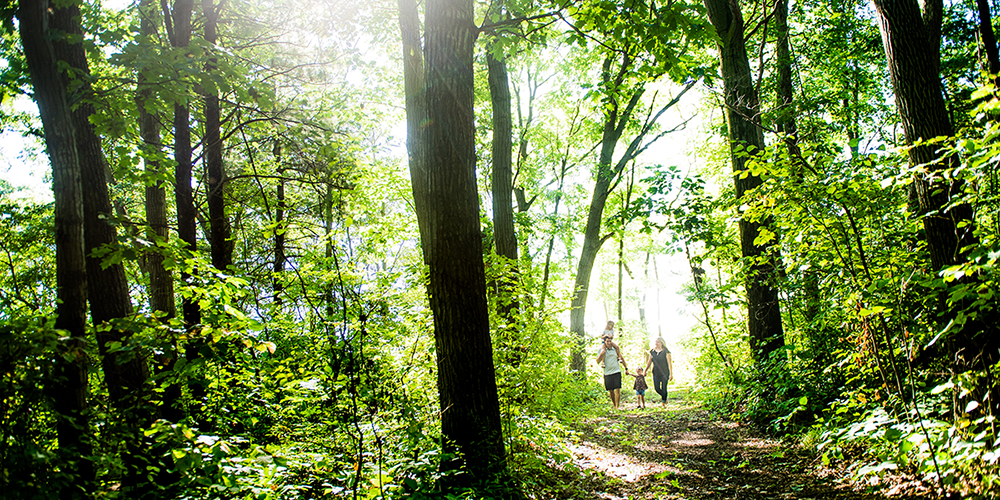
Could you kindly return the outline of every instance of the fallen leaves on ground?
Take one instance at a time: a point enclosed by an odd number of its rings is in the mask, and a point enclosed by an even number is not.
[[[656,499],[664,500],[724,499],[745,500],[899,500],[931,497],[933,493],[917,481],[897,481],[893,484],[878,486],[852,484],[846,472],[822,466],[814,454],[793,443],[770,437],[745,425],[716,418],[695,403],[673,398],[666,407],[652,406],[608,411],[579,421],[575,426],[579,439],[570,445],[577,471],[567,467],[555,474],[571,486],[564,494],[544,497],[531,495],[536,498],[624,500]]]

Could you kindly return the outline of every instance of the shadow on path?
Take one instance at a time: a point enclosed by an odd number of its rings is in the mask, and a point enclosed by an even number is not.
[[[581,421],[574,427],[580,438],[571,445],[575,463],[583,473],[571,480],[578,481],[576,491],[585,490],[593,495],[585,498],[616,500],[621,499],[738,499],[782,500],[802,499],[885,500],[928,498],[929,492],[914,483],[901,484],[875,492],[868,492],[839,480],[842,473],[823,467],[814,455],[793,444],[767,437],[738,423],[713,419],[708,412],[695,403],[673,399],[666,406],[648,405],[646,409],[638,409],[632,404],[617,412],[610,411]]]

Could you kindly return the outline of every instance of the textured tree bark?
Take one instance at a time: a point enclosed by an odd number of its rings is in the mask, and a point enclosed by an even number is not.
[[[61,344],[55,376],[47,390],[52,395],[57,415],[57,434],[63,471],[73,479],[59,493],[60,498],[90,498],[95,477],[89,436],[87,358],[84,348],[86,341],[87,278],[85,258],[83,196],[81,173],[76,148],[72,114],[51,42],[53,35],[49,22],[49,2],[42,0],[21,0],[17,14],[22,45],[44,131],[46,147],[52,165],[56,256],[57,299],[55,328],[66,332],[67,340]]]
[[[149,394],[146,387],[149,371],[144,351],[117,351],[110,349],[115,343],[126,347],[133,333],[129,328],[115,324],[116,320],[130,320],[133,310],[123,263],[118,262],[104,267],[102,258],[91,255],[99,248],[118,245],[118,235],[113,220],[108,181],[111,177],[110,168],[102,148],[102,141],[90,119],[96,112],[93,104],[94,92],[90,84],[90,70],[82,43],[83,33],[80,23],[81,14],[78,5],[71,4],[53,12],[52,26],[65,33],[75,35],[73,39],[63,39],[54,43],[55,56],[69,66],[71,72],[63,76],[66,87],[77,100],[72,104],[76,146],[82,175],[85,248],[88,256],[86,262],[90,309],[105,379],[111,402],[130,426],[133,434],[127,442],[124,460],[127,470],[122,479],[123,490],[134,490],[139,487],[148,461],[142,430],[156,419],[156,414],[145,401]]]
[[[220,271],[226,271],[231,264],[233,247],[231,243],[229,222],[225,213],[225,178],[221,132],[220,101],[215,89],[204,89],[204,136],[203,141],[208,187],[208,199],[207,203],[209,211],[211,255],[213,266]],[[205,41],[213,45],[217,42],[217,25],[221,4],[217,8],[212,0],[202,0],[202,10],[205,17],[204,32]],[[205,69],[208,74],[217,70],[215,57],[209,59]]]
[[[196,211],[192,184],[193,156],[191,143],[190,114],[189,104],[185,103],[175,103],[173,120],[174,132],[175,189],[175,199],[177,215],[178,236],[185,244],[186,249],[192,253],[197,253]],[[193,0],[175,0],[172,15],[165,17],[172,21],[170,40],[175,49],[186,47],[190,44]],[[182,304],[182,312],[185,324],[190,328],[201,322],[201,313],[197,301],[189,297],[184,297]],[[186,272],[181,272],[181,281],[190,286],[192,276]]]
[[[980,23],[979,24],[980,41],[982,44],[985,55],[985,66],[990,75],[990,79],[995,85],[1000,86],[1000,57],[1000,51],[998,51],[997,41],[994,33],[991,14],[988,0],[976,0]]]
[[[90,73],[83,46],[80,42],[72,43],[64,39],[53,43],[56,59],[66,62],[73,73],[72,78],[64,74],[64,84],[79,100],[72,104],[76,146],[81,172],[83,191],[85,249],[88,255],[86,261],[87,279],[90,290],[90,308],[92,320],[95,326],[130,317],[133,312],[123,265],[118,262],[103,268],[101,258],[90,256],[92,252],[106,245],[118,245],[117,229],[110,223],[113,217],[107,181],[110,175],[110,169],[102,149],[101,140],[89,118],[96,113],[91,101],[94,92],[88,82]],[[113,341],[126,345],[132,333],[115,325],[110,328],[97,328],[97,340],[106,382],[112,402],[121,411],[134,410],[148,378],[148,369],[144,357],[109,352],[109,346]],[[73,4],[53,11],[52,28],[82,38],[79,8]]]
[[[719,48],[732,160],[737,198],[741,199],[762,183],[759,176],[746,174],[748,160],[764,151],[763,133],[759,123],[759,97],[754,87],[744,39],[744,24],[739,4],[736,0],[704,0],[709,18],[720,37]],[[761,363],[785,344],[777,291],[772,282],[775,276],[776,252],[754,243],[764,224],[741,217],[739,224],[742,256],[751,263],[745,286],[748,310],[748,332],[754,359]]]
[[[921,140],[953,136],[954,132],[943,97],[937,71],[938,63],[933,57],[934,52],[929,45],[930,35],[923,22],[915,0],[876,0],[875,4],[892,83],[907,144],[914,144]],[[922,145],[909,148],[909,157],[912,164],[922,168],[913,180],[934,271],[964,261],[963,247],[975,242],[971,207],[966,203],[947,209],[953,197],[961,192],[961,183],[944,181],[936,173],[957,166],[957,157],[943,156],[936,145]]]
[[[876,11],[899,113],[907,144],[910,163],[920,168],[914,176],[913,185],[934,272],[966,261],[968,249],[977,244],[973,208],[967,203],[957,203],[953,201],[963,191],[962,180],[947,180],[941,173],[959,165],[957,156],[943,153],[938,145],[914,145],[919,141],[954,135],[938,76],[939,60],[933,59],[935,52],[928,45],[928,39],[934,44],[933,32],[940,32],[940,18],[921,13],[915,0],[874,0]],[[1000,360],[1000,338],[997,334],[995,311],[990,316],[969,320],[948,338],[922,353],[917,362],[925,362],[927,356],[945,359],[955,371],[963,372],[977,366],[988,369]],[[1000,390],[993,388],[989,397],[994,410],[1000,410]],[[963,304],[956,304],[951,311],[944,311],[944,319],[954,318]],[[966,276],[961,282],[974,286],[978,277]],[[944,352],[940,352],[941,345],[948,345]]]
[[[519,302],[517,294],[518,268],[518,257],[517,238],[514,223],[512,172],[512,134],[511,97],[506,60],[495,58],[492,52],[487,52],[488,81],[493,109],[492,174],[492,198],[494,242],[497,255],[502,257],[503,267],[502,273],[496,283],[498,295],[498,315],[503,322],[503,350],[507,352],[518,352],[511,344],[518,320]],[[516,364],[520,362],[519,357],[515,356],[509,361]]]
[[[476,28],[473,22],[472,0],[428,0],[425,20],[426,108],[430,113],[422,138],[426,148],[426,228],[429,234],[422,237],[429,274],[428,293],[434,317],[442,432],[446,452],[460,452],[464,461],[462,472],[452,480],[464,486],[508,481],[490,336],[482,253],[483,245],[479,217],[479,202],[475,172],[473,87],[473,47]],[[445,467],[458,467],[457,461]]]
[[[493,115],[492,170],[492,184],[494,223],[494,237],[497,254],[515,261],[517,257],[517,240],[514,227],[512,172],[512,129],[511,100],[506,61],[496,59],[491,52],[487,56],[488,77],[492,103]]]
[[[428,117],[426,107],[425,82],[419,17],[416,0],[398,0],[400,25],[403,51],[405,104],[407,125],[407,146],[408,160],[414,203],[425,262],[428,262],[430,247],[426,239],[430,234],[428,226],[427,193],[428,193],[427,180],[428,173],[425,164],[425,148],[422,133]]]

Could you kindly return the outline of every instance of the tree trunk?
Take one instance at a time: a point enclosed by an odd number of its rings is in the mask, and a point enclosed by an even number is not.
[[[163,146],[160,133],[160,117],[149,112],[145,105],[157,98],[153,83],[140,71],[137,75],[137,91],[136,102],[139,114],[139,130],[146,155],[144,159],[146,173],[153,179],[165,173],[163,165],[155,159],[162,151]],[[151,310],[162,315],[161,320],[166,322],[177,315],[174,285],[172,272],[164,267],[164,254],[154,248],[146,253],[146,266],[149,277],[149,301]],[[146,233],[148,241],[166,243],[169,239],[169,225],[168,221],[165,182],[154,181],[145,187],[145,207],[147,223]],[[181,406],[182,390],[179,384],[171,383],[164,388],[160,416],[171,422],[179,422],[184,416]],[[171,371],[178,357],[177,337],[172,336],[164,341],[164,347],[161,353],[155,356],[154,370],[159,374]],[[141,0],[139,12],[141,18],[140,36],[151,38],[156,36],[158,16],[154,12],[158,7],[153,0]],[[163,471],[157,481],[161,484],[176,482],[177,476]]]
[[[155,158],[162,152],[162,146],[158,116],[148,111],[145,105],[156,100],[154,85],[146,75],[140,71],[137,75],[137,91],[136,102],[138,110],[140,135],[143,142],[145,171],[150,178],[158,178],[164,166]],[[172,273],[163,266],[164,257],[163,253],[154,248],[146,253],[146,266],[149,276],[149,300],[151,311],[163,313],[163,319],[173,318],[176,314],[176,308]],[[145,206],[147,226],[146,232],[148,240],[157,244],[169,241],[169,230],[167,213],[165,185],[163,181],[153,181],[145,187]],[[139,13],[141,18],[140,37],[154,38],[158,31],[154,12],[158,7],[153,0],[142,0],[139,7]]]
[[[506,59],[496,59],[491,49],[487,53],[488,83],[491,97],[493,133],[492,148],[492,173],[491,177],[494,242],[500,268],[498,277],[493,284],[496,290],[498,327],[497,348],[505,362],[515,367],[520,366],[525,350],[519,349],[518,332],[520,304],[518,294],[518,243],[514,225],[512,170],[512,134],[511,97]]]
[[[913,144],[921,140],[953,136],[954,132],[946,107],[937,70],[939,63],[933,59],[929,31],[923,23],[917,3],[913,0],[875,0],[875,5],[897,105],[907,144]],[[915,176],[914,184],[934,272],[946,266],[965,261],[962,248],[975,242],[971,207],[964,203],[948,209],[952,198],[961,194],[961,183],[944,181],[934,176],[937,172],[957,166],[957,157],[942,155],[937,145],[923,145],[909,148],[909,157],[912,164],[921,166],[922,171]]]
[[[429,271],[428,293],[434,317],[442,432],[445,452],[460,452],[464,461],[462,472],[452,480],[463,486],[508,481],[490,336],[479,215],[479,202],[475,172],[473,85],[473,48],[475,32],[472,0],[429,0],[427,6],[425,39],[426,81],[426,109],[433,111],[422,138],[426,145],[426,235],[421,235]],[[445,467],[458,467],[457,462]]]
[[[425,77],[423,63],[419,17],[416,0],[398,0],[400,25],[403,51],[405,105],[407,125],[407,144],[408,162],[415,209],[425,262],[428,262],[430,247],[425,237],[429,236],[427,202],[426,197],[429,192],[427,185],[428,172],[425,163],[425,149],[422,126],[428,118],[425,91]]]
[[[71,480],[58,495],[62,498],[90,498],[95,477],[91,451],[88,409],[88,365],[85,350],[86,330],[87,281],[84,238],[83,192],[80,167],[76,149],[72,114],[51,42],[54,35],[49,25],[49,3],[43,0],[22,0],[18,7],[19,28],[26,63],[31,76],[35,98],[43,125],[46,147],[52,165],[56,256],[57,299],[55,328],[66,332],[67,339],[59,349],[55,376],[48,390],[53,399],[57,416],[57,433],[62,470]]]
[[[106,245],[118,245],[117,229],[110,222],[113,218],[107,180],[111,172],[103,152],[101,140],[89,118],[97,113],[91,102],[93,90],[88,82],[90,73],[82,42],[70,43],[64,39],[53,44],[57,59],[66,62],[76,74],[73,81],[80,81],[79,88],[70,89],[71,80],[64,74],[64,84],[80,101],[70,104],[75,107],[73,115],[77,151],[83,187],[84,225],[87,277],[89,287],[97,293],[91,293],[90,308],[92,321],[95,326],[131,316],[133,311],[123,264],[116,263],[104,268],[101,257],[91,257],[91,253]],[[109,352],[109,345],[113,342],[127,344],[131,332],[116,328],[97,328],[97,338],[106,382],[112,402],[121,411],[134,410],[149,374],[144,357],[135,354],[127,355]],[[82,29],[79,23],[81,10],[75,4],[53,11],[52,27],[82,39]]]
[[[616,321],[623,321],[623,278],[625,269],[624,252],[624,241],[626,236],[627,220],[626,215],[629,209],[634,184],[635,166],[633,162],[633,166],[627,187],[626,195],[622,209],[622,215],[621,226],[618,232],[619,237],[618,254],[618,263],[616,317]]]
[[[947,180],[941,173],[959,166],[959,160],[955,155],[942,152],[943,146],[933,145],[911,146],[919,141],[953,136],[954,132],[947,110],[938,74],[939,61],[932,59],[935,52],[928,45],[928,39],[934,44],[933,33],[940,32],[940,18],[921,14],[915,0],[874,0],[876,11],[899,113],[903,127],[911,165],[919,166],[913,184],[934,274],[945,267],[966,262],[968,250],[977,244],[972,206],[952,201],[963,192],[962,180]],[[947,339],[936,344],[917,360],[923,362],[927,354],[948,360],[955,371],[962,372],[977,366],[988,369],[999,360],[995,313],[987,313],[991,316],[968,320]],[[959,310],[969,304],[958,303],[943,315],[945,321],[956,317]],[[993,388],[989,397],[994,410],[1000,409],[1000,390]],[[978,277],[966,275],[961,281],[974,288]],[[938,352],[942,344],[948,345],[948,352]],[[938,26],[924,26],[929,22]]]
[[[704,0],[709,18],[720,37],[718,48],[720,54],[728,128],[737,200],[763,183],[759,176],[746,174],[748,160],[764,151],[763,134],[759,124],[759,98],[753,82],[744,39],[744,23],[738,2],[725,0]],[[750,265],[746,283],[748,315],[748,331],[754,360],[763,362],[784,345],[783,329],[777,291],[772,282],[775,276],[776,251],[754,243],[761,230],[767,224],[741,217],[739,223],[742,256]]]
[[[791,165],[793,181],[801,182],[806,174],[797,135],[797,115],[792,78],[792,59],[790,51],[788,19],[788,0],[777,0],[775,4],[776,54],[777,93],[779,113],[776,122],[776,127],[785,145]],[[818,274],[812,270],[804,270],[802,276],[807,330],[812,330],[810,326],[820,313],[821,301]],[[855,127],[850,124],[847,128],[849,137]]]
[[[224,196],[225,188],[225,178],[223,156],[223,145],[221,135],[220,103],[216,88],[205,88],[204,93],[204,135],[203,144],[208,184],[208,201],[212,264],[216,269],[225,272],[232,262],[232,249],[229,222],[225,214]],[[214,46],[217,41],[217,23],[221,4],[217,9],[212,0],[202,0],[202,9],[205,17],[204,32],[205,41]],[[217,70],[216,61],[213,56],[206,65],[205,73],[212,73]]]
[[[286,223],[284,218],[286,207],[284,171],[281,162],[281,144],[276,141],[274,147],[275,162],[279,165],[278,169],[277,204],[275,222],[274,245],[274,257],[272,281],[274,303],[279,309],[283,302],[283,276],[285,260],[285,233]]]
[[[186,249],[192,253],[197,253],[197,238],[196,227],[197,213],[195,208],[192,184],[193,156],[191,143],[190,116],[189,104],[184,102],[174,104],[174,147],[175,173],[175,199],[177,215],[178,236],[185,244]],[[190,44],[193,0],[175,0],[173,14],[167,18],[172,20],[171,42],[176,49],[186,47]],[[182,310],[185,323],[190,329],[201,322],[201,312],[196,299],[187,296],[183,299]],[[192,276],[186,272],[181,272],[181,280],[189,287],[192,283]]]
[[[517,242],[514,226],[512,191],[512,131],[511,100],[506,61],[496,59],[492,53],[487,53],[487,60],[493,115],[492,170],[492,183],[495,241],[497,254],[513,260],[517,260]]]
[[[503,257],[504,269],[498,282],[499,308],[499,315],[509,329],[516,324],[519,305],[516,294],[517,276],[517,238],[514,226],[512,171],[512,132],[511,99],[506,60],[497,60],[490,50],[487,54],[488,80],[491,96],[493,115],[492,168],[492,199],[495,249],[498,256]]]
[[[643,92],[641,88],[631,93],[627,104],[621,108],[618,99],[624,95],[611,95],[606,98],[606,102],[600,155],[598,161],[594,190],[588,213],[580,259],[578,265],[571,304],[570,329],[576,340],[571,359],[570,371],[581,373],[585,370],[584,347],[586,337],[585,326],[586,305],[589,292],[589,284],[596,256],[605,239],[601,234],[603,214],[612,184],[619,176],[629,158],[627,154],[616,163],[613,163],[613,155],[618,142]],[[610,68],[613,61],[609,55],[604,64],[604,86],[616,94],[622,90],[621,81],[612,81]],[[632,62],[628,57],[624,57],[616,75],[624,75],[631,66]]]
[[[79,101],[72,103],[77,152],[82,176],[87,281],[89,289],[91,318],[96,328],[96,340],[101,355],[104,378],[112,404],[131,427],[124,458],[126,472],[121,484],[126,491],[140,486],[140,477],[145,471],[147,460],[142,432],[157,417],[145,399],[148,395],[145,387],[149,374],[144,351],[113,351],[112,345],[128,346],[132,331],[113,324],[117,320],[131,318],[133,311],[124,266],[120,261],[104,267],[101,257],[92,256],[96,250],[118,244],[117,229],[111,222],[113,217],[108,183],[110,168],[103,152],[101,139],[90,119],[97,113],[92,103],[94,92],[89,83],[90,71],[82,41],[81,12],[76,4],[53,11],[52,26],[65,33],[74,35],[73,41],[65,38],[54,43],[56,58],[67,63],[74,75],[64,75],[64,84]]]
[[[554,226],[553,233],[550,237],[548,245],[543,273],[543,277],[540,304],[540,310],[544,312],[545,308],[545,304],[548,294],[548,288],[551,264],[551,259],[554,247],[554,243],[558,230],[558,220],[559,206],[561,201],[566,174],[569,170],[568,159],[564,157],[560,171],[558,190],[556,190],[552,216],[552,222]]]
[[[979,18],[979,30],[980,38],[985,56],[985,66],[990,76],[990,80],[997,86],[1000,86],[1000,56],[995,35],[993,28],[991,14],[988,0],[976,0]]]
[[[198,254],[197,239],[197,212],[194,201],[194,194],[192,185],[193,157],[191,142],[190,113],[189,105],[186,101],[174,104],[174,121],[175,197],[177,216],[178,236],[185,244],[185,250],[194,255]],[[167,17],[172,20],[171,44],[176,48],[188,47],[192,34],[191,22],[193,7],[193,0],[175,0],[172,15]],[[187,384],[190,394],[189,412],[197,420],[202,418],[201,409],[207,389],[205,380],[201,377],[196,376],[188,379]],[[182,303],[182,311],[184,323],[190,333],[201,323],[201,312],[197,298],[189,294],[184,296]],[[201,351],[204,341],[198,336],[190,339],[184,349],[184,355],[188,364],[197,362],[201,357]],[[194,286],[191,273],[181,271],[181,281],[187,286]],[[166,401],[165,405],[180,409],[180,401]]]

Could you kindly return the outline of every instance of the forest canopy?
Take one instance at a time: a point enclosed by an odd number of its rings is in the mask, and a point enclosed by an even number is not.
[[[0,113],[7,171],[0,183],[0,490],[2,498],[570,498],[581,493],[561,479],[572,467],[572,427],[598,401],[604,404],[602,329],[613,320],[623,365],[642,368],[664,346],[672,356],[672,391],[711,410],[713,418],[737,420],[793,442],[860,482],[900,473],[937,493],[989,497],[1000,492],[996,414],[1000,409],[998,287],[1000,220],[998,50],[990,2],[645,0],[556,2],[215,0],[134,0],[16,0],[2,7]],[[44,170],[43,196],[21,185],[33,164]]]

